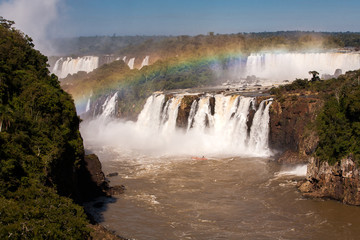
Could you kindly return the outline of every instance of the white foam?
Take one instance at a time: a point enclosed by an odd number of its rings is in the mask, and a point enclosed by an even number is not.
[[[293,168],[281,171],[276,175],[280,176],[286,175],[297,176],[306,176],[307,172],[307,165],[299,165],[295,167],[293,167]]]

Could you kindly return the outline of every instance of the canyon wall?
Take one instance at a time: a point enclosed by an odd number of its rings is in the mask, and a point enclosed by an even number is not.
[[[306,179],[298,184],[299,189],[306,197],[328,198],[340,201],[347,204],[354,205],[360,205],[360,170],[358,166],[351,155],[347,156],[332,166],[326,162],[322,162],[316,159],[311,158],[308,168]]]

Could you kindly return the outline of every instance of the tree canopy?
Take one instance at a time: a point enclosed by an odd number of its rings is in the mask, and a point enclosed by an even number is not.
[[[82,239],[88,237],[87,221],[82,208],[73,203],[71,199],[59,196],[59,194],[68,196],[72,193],[73,181],[71,177],[78,166],[84,155],[83,143],[79,131],[79,121],[71,96],[61,89],[57,77],[49,74],[47,67],[47,58],[34,48],[31,38],[12,27],[13,22],[0,18],[0,160],[0,239],[18,239],[35,238],[40,239],[77,238]]]

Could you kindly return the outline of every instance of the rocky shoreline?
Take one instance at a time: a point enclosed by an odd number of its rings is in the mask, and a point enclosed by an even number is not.
[[[113,196],[123,194],[126,188],[122,185],[116,186],[110,186],[110,182],[105,176],[102,170],[102,166],[100,161],[97,155],[93,154],[89,154],[84,156],[84,168],[80,175],[79,189],[80,189],[81,199],[84,205],[85,202],[90,202],[99,197],[105,197],[110,198]],[[91,211],[85,206],[85,211],[89,219],[91,224],[88,226],[91,230],[91,239],[114,240],[127,240],[127,239],[118,235],[114,232],[101,225],[96,221],[96,217],[92,215]],[[92,208],[97,207],[94,204],[99,204],[99,202],[95,203],[94,202]],[[101,202],[102,204],[106,203]]]
[[[358,164],[355,163],[351,155],[344,158],[339,162],[332,166],[325,162],[321,162],[315,158],[311,158],[308,167],[306,178],[304,181],[298,183],[298,189],[302,192],[305,197],[326,198],[337,200],[346,204],[360,206],[360,170]]]

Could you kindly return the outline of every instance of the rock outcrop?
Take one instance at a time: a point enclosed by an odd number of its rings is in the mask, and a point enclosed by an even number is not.
[[[110,188],[109,183],[105,177],[104,173],[102,171],[102,167],[98,157],[94,154],[85,155],[83,166],[80,169],[77,174],[78,184],[77,183],[78,191],[78,195],[75,199],[81,202],[88,201],[100,196],[108,196],[121,194],[125,189],[124,185],[111,187]]]
[[[270,123],[269,146],[272,149],[282,153],[278,158],[279,162],[288,163],[296,163],[307,162],[309,157],[315,150],[318,143],[318,137],[315,131],[311,130],[311,125],[315,120],[318,112],[324,103],[318,96],[305,95],[301,96],[295,95],[289,96],[280,99],[275,97],[270,109]]]
[[[331,167],[327,162],[321,162],[313,158],[312,157],[308,166],[307,175],[306,180],[298,184],[299,189],[303,194],[304,196],[311,197],[329,198],[340,201],[347,204],[354,205],[360,205],[360,175],[359,177],[360,170],[358,165],[354,161],[351,155],[350,155]]]

